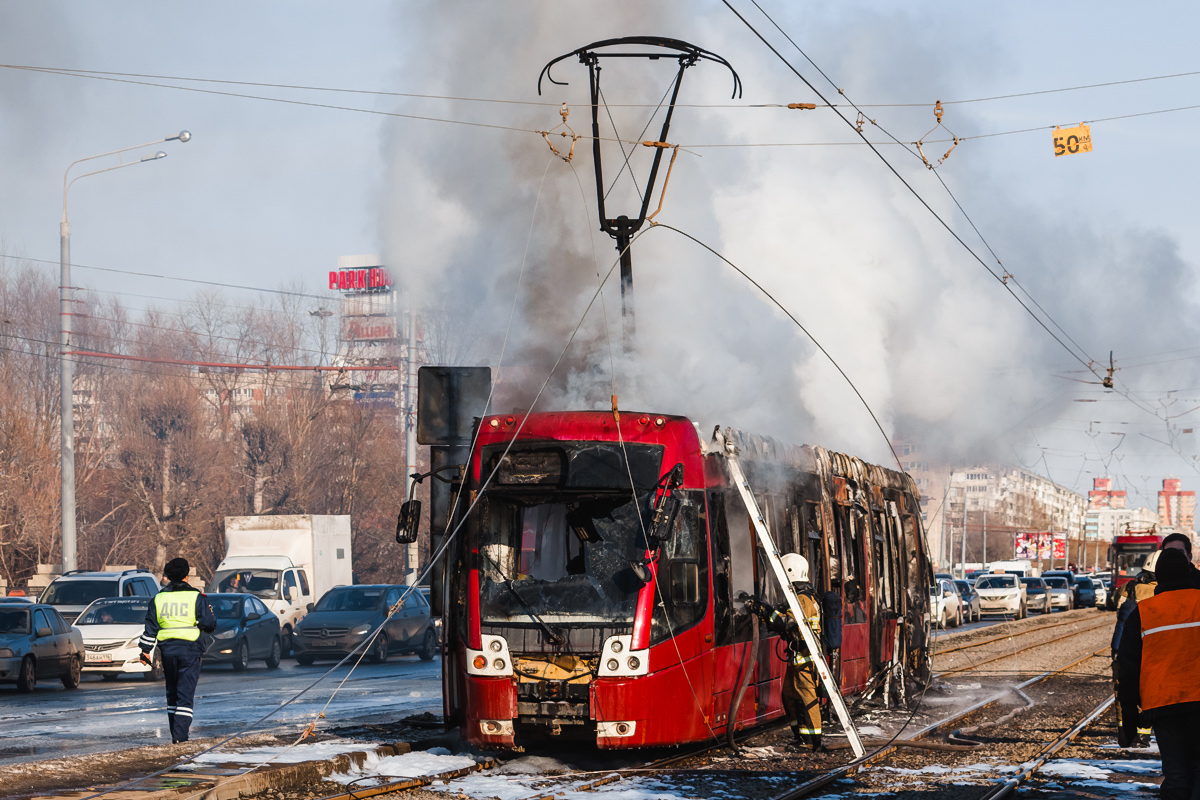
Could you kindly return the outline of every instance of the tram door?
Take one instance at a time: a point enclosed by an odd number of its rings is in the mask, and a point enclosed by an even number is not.
[[[835,493],[834,515],[839,565],[843,587],[842,687],[844,692],[856,692],[864,688],[870,676],[870,629],[867,606],[868,583],[866,543],[869,536],[869,525],[863,510],[853,505],[849,486],[844,479],[834,477]]]
[[[713,727],[717,730],[732,722],[729,718],[733,697],[736,692],[746,651],[752,635],[751,617],[736,598],[742,591],[753,592],[751,556],[746,553],[746,530],[749,519],[736,492],[710,491],[707,496],[709,525],[714,619],[712,710]],[[738,714],[743,720],[752,721],[754,716],[753,694],[748,693]],[[749,585],[746,573],[747,565],[751,568]]]

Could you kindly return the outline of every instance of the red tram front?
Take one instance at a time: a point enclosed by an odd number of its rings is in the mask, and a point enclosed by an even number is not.
[[[445,721],[476,745],[510,747],[556,737],[593,741],[601,748],[637,748],[709,740],[783,715],[780,695],[784,664],[776,655],[778,641],[736,600],[743,592],[770,603],[782,601],[755,537],[744,502],[729,480],[725,451],[705,442],[688,418],[647,414],[570,412],[532,414],[521,428],[521,417],[485,416],[452,497],[452,536],[434,582],[444,610],[443,680]],[[843,599],[844,635],[835,671],[847,695],[872,689],[900,702],[912,683],[928,680],[928,590],[931,578],[915,489],[907,476],[818,448],[794,447],[729,431],[779,552],[799,552],[808,558],[817,592],[836,591]],[[649,531],[655,498],[662,496],[664,475],[681,475],[672,486],[677,509],[666,531]]]

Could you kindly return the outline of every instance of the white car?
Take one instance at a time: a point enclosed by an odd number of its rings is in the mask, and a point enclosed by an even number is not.
[[[1043,577],[1043,579],[1047,586],[1052,608],[1060,608],[1067,611],[1074,609],[1074,599],[1072,591],[1065,577],[1057,576]]]
[[[1026,590],[1016,575],[1006,573],[1002,574],[994,573],[980,576],[976,583],[976,589],[980,597],[981,609],[982,614],[1002,614],[1011,615],[1019,619],[1027,617],[1027,603]]]
[[[964,616],[961,595],[951,580],[939,579],[930,588],[930,612],[933,625],[939,628],[956,627],[962,624]]]
[[[139,639],[143,632],[147,611],[152,600],[146,597],[100,598],[87,606],[73,623],[82,635],[85,648],[83,674],[99,674],[106,680],[116,680],[121,674],[137,674],[150,681],[162,680],[163,674],[161,659],[157,646],[152,652],[153,666],[147,666],[140,661]]]

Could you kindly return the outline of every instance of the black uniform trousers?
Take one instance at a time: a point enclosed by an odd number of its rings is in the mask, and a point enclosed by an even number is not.
[[[199,648],[193,643],[174,644],[169,641],[159,643],[165,679],[168,719],[173,743],[188,741],[190,728],[193,717],[194,696],[201,669],[201,654]]]

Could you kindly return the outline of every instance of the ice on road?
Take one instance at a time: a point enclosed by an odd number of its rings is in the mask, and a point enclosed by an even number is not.
[[[0,764],[123,749],[169,742],[164,683],[149,683],[133,676],[109,683],[96,676],[87,676],[77,690],[65,690],[58,681],[40,681],[32,694],[20,694],[13,685],[0,684]],[[280,669],[268,670],[260,663],[239,674],[224,666],[204,667],[196,693],[193,738],[232,734],[266,714],[317,679],[333,662],[304,667],[286,659]],[[397,657],[381,665],[361,663],[338,693],[320,726],[324,729],[372,723],[385,723],[425,711],[441,716],[440,661],[423,662],[413,657]],[[303,724],[313,720],[350,667],[341,667],[295,702],[286,706],[253,732],[299,732]]]

